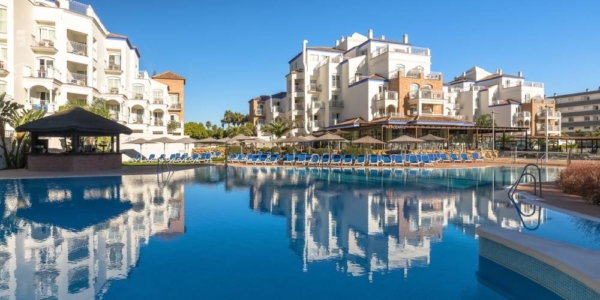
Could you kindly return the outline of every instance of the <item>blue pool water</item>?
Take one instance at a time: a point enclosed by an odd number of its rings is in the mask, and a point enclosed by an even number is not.
[[[71,297],[78,299],[371,299],[395,298],[414,299],[504,299],[505,293],[478,280],[479,255],[475,228],[481,225],[500,226],[593,249],[600,250],[600,225],[544,209],[524,220],[527,227],[539,227],[533,231],[525,229],[502,189],[517,179],[521,168],[470,168],[443,170],[359,170],[252,167],[206,167],[167,175],[147,175],[93,178],[15,180],[0,180],[3,216],[0,226],[0,299],[60,299]],[[482,259],[489,274],[511,273]],[[553,179],[558,173],[558,169],[544,169],[543,178]],[[517,274],[513,274],[513,281],[521,281]]]

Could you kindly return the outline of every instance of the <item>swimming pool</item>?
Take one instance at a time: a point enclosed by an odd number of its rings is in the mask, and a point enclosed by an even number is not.
[[[89,178],[10,180],[0,181],[4,213],[0,228],[0,297],[60,299],[67,297],[114,299],[303,299],[380,298],[433,299],[503,299],[502,294],[477,281],[478,265],[490,263],[479,260],[476,227],[482,225],[500,226],[600,251],[599,225],[545,209],[539,210],[541,224],[537,230],[528,231],[520,221],[503,188],[515,181],[522,168],[402,169],[321,169],[262,167],[205,167],[171,174]],[[558,174],[558,169],[547,168],[542,177],[552,178]],[[538,214],[525,219],[526,226],[536,227]]]

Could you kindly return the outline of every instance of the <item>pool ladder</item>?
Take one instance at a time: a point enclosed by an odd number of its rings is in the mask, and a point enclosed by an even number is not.
[[[534,209],[531,213],[524,213],[521,209],[519,203],[514,199],[514,195],[519,185],[525,177],[532,177],[534,185],[533,191],[535,196],[542,196],[541,171],[540,167],[536,164],[527,164],[524,168],[521,174],[516,182],[509,188],[508,193],[509,200],[511,201],[515,208],[517,212],[521,222],[526,229],[531,230],[536,230],[540,226],[541,222],[541,207],[533,205]],[[533,227],[529,227],[526,223],[523,217],[530,217],[537,213],[538,213],[538,217],[537,224]],[[529,171],[529,169],[534,167],[537,171],[537,178],[534,173]]]

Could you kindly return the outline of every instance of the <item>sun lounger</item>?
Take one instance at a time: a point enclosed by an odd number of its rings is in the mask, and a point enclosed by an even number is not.
[[[382,155],[381,158],[380,163],[384,166],[390,166],[392,165],[392,161],[390,156],[388,155]]]
[[[144,159],[143,157],[141,161],[142,162],[146,163],[148,162],[152,162],[156,160],[156,158],[155,154],[151,154],[149,157]]]
[[[478,152],[473,152],[472,155],[472,159],[477,162],[479,161],[482,162],[485,160],[479,156]]]
[[[316,154],[313,154],[310,158],[310,159],[307,163],[307,165],[317,165],[320,161],[320,156]]]
[[[133,163],[137,163],[142,161],[143,157],[141,154],[137,154],[135,158],[131,158],[128,162]]]
[[[188,160],[189,163],[197,163],[199,159],[199,154],[197,153],[193,153],[191,157]]]
[[[328,165],[330,162],[330,155],[328,154],[323,154],[323,155],[320,162],[321,165]]]
[[[273,154],[275,155],[271,155],[270,154],[269,159],[266,163],[272,164],[274,164],[272,165],[277,164],[277,163],[279,159],[279,154]]]
[[[473,163],[473,160],[469,159],[466,153],[461,153],[461,158],[464,162],[468,162]]]
[[[267,162],[268,156],[267,154],[263,154],[259,156],[258,159],[255,163],[265,164]]]
[[[424,166],[433,166],[434,164],[430,159],[429,155],[427,154],[422,154],[421,157],[421,161]]]
[[[420,166],[420,163],[417,157],[417,155],[412,154],[410,155],[409,156],[409,165],[412,166],[417,165],[415,166]]]
[[[283,163],[283,165],[288,164],[294,165],[293,164],[295,163],[294,156],[291,154],[285,154],[282,161]]]
[[[338,154],[334,154],[333,156],[332,154],[331,161],[331,165],[340,165],[342,160],[341,156]]]
[[[453,163],[454,162],[462,162],[462,161],[455,153],[451,153],[450,156],[450,157]]]
[[[379,159],[377,155],[369,155],[368,158],[368,165],[371,166],[378,166],[379,164]]]
[[[188,158],[188,155],[189,154],[185,153],[179,157],[175,162],[178,163],[182,163],[186,162]]]
[[[355,161],[354,165],[356,166],[359,165],[364,166],[365,164],[365,156],[363,155],[358,155],[358,156]]]
[[[396,154],[398,155],[394,155],[392,161],[392,165],[396,166],[399,165],[404,165],[404,155],[402,154]]]
[[[440,155],[442,162],[446,162],[448,163],[452,162],[452,160],[448,158],[448,156],[444,153],[440,154]]]
[[[354,155],[346,155],[343,157],[342,164],[343,165],[352,165],[354,159]]]

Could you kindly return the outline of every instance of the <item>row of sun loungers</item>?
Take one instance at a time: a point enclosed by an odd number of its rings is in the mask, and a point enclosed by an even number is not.
[[[146,158],[139,154],[134,158],[128,161],[134,163],[156,163],[160,162],[177,163],[206,163],[210,161],[214,158],[217,158],[221,156],[220,152],[215,153],[200,153],[202,154],[195,153],[190,156],[186,153],[182,154],[179,153],[175,154],[171,154],[168,158],[163,154],[158,157],[154,154],[152,154]]]
[[[448,163],[457,162],[464,163],[478,161],[484,161],[477,152],[473,152],[470,158],[465,152],[458,155],[453,153],[449,156],[443,153],[419,154],[374,155],[359,155],[355,157],[354,155],[326,154],[322,155],[312,154],[286,154],[281,157],[278,153],[272,154],[232,154],[227,161],[234,163],[257,164],[276,164],[281,162],[284,165],[336,165],[359,166],[432,166],[437,163]]]

